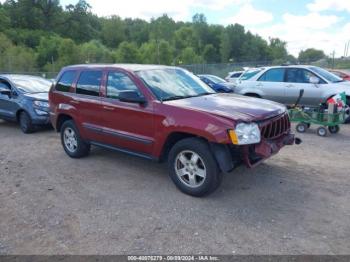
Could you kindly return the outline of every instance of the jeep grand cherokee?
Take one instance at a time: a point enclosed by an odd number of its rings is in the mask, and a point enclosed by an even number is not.
[[[49,94],[50,115],[53,126],[61,135],[61,139],[64,150],[71,158],[79,158],[88,155],[91,145],[99,146],[158,161],[167,161],[170,177],[181,191],[192,196],[204,196],[214,191],[220,185],[224,173],[228,173],[243,162],[248,167],[252,167],[276,153],[285,145],[294,144],[294,136],[290,132],[290,122],[284,106],[274,102],[232,94],[222,94],[216,93],[193,74],[181,68],[153,65],[77,65],[63,68]]]

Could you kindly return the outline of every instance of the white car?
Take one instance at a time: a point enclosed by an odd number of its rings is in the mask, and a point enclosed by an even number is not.
[[[244,72],[245,71],[232,71],[234,72],[229,72],[227,76],[226,75],[225,79],[227,82],[231,82],[235,83]]]
[[[310,106],[318,106],[320,103],[325,102],[331,97],[345,91],[348,105],[350,104],[350,82],[346,81],[324,69],[315,66],[299,65],[292,66],[281,66],[258,68],[247,70],[237,81],[234,91],[239,94],[267,99],[285,104],[294,104],[298,97],[301,89],[304,89],[304,94],[300,102],[301,105]]]

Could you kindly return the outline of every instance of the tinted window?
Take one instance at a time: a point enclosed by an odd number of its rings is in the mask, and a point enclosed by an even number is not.
[[[126,74],[119,72],[111,72],[108,74],[107,89],[107,97],[112,98],[114,98],[118,99],[120,93],[124,91],[138,91],[137,87],[133,82]]]
[[[286,75],[286,82],[299,83],[310,83],[310,77],[318,77],[309,71],[304,69],[292,68],[293,69],[288,69]]]
[[[102,71],[83,71],[80,75],[77,85],[76,89],[76,93],[78,94],[82,94],[94,96],[99,96],[99,91],[101,83],[102,75]]]
[[[76,76],[77,71],[66,71],[61,77],[56,86],[56,90],[59,91],[65,92],[69,92],[70,87],[71,87]]]
[[[235,73],[230,76],[233,78],[237,78],[241,76],[243,74],[241,73]]]
[[[339,77],[324,69],[317,67],[310,67],[310,69],[318,74],[322,77],[329,81],[334,83],[341,82],[344,80]]]
[[[240,78],[240,80],[248,80],[256,75],[261,72],[262,69],[250,69],[252,70],[248,70],[243,73],[242,74]]]
[[[0,80],[0,88],[5,89],[11,89],[10,84],[4,80]]]
[[[277,68],[279,69],[271,69],[266,72],[260,77],[258,81],[275,82],[283,82],[284,80],[284,72],[285,70],[281,68]]]

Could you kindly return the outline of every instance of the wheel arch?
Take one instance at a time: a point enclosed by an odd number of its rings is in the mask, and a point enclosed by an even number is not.
[[[64,122],[65,122],[69,120],[74,120],[73,117],[68,114],[62,113],[57,117],[56,124],[56,131],[59,132],[60,132],[62,126]]]

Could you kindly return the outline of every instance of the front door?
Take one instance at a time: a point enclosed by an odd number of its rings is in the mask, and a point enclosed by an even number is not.
[[[0,118],[2,118],[8,120],[16,120],[16,112],[18,108],[17,101],[18,96],[16,92],[13,89],[8,81],[1,79],[0,80],[0,88],[7,89],[11,91],[11,94],[9,98],[9,96],[4,94],[0,94]]]
[[[319,84],[310,83],[310,77],[318,77],[311,72],[305,69],[301,68],[288,68],[286,72],[285,81],[285,99],[287,104],[294,104],[298,98],[300,93],[300,90],[303,89],[304,93],[299,103],[300,105],[315,106],[319,106],[322,96],[322,92],[323,80],[319,78]]]
[[[154,141],[154,136],[153,109],[151,103],[143,104],[136,103],[122,102],[118,98],[120,93],[124,91],[137,91],[141,97],[143,95],[133,80],[134,77],[125,72],[116,70],[112,70],[106,73],[106,91],[105,97],[102,98],[102,106],[104,111],[102,115],[103,119],[104,129],[103,131],[107,140],[108,144],[138,153],[147,154],[151,154],[152,152]]]

